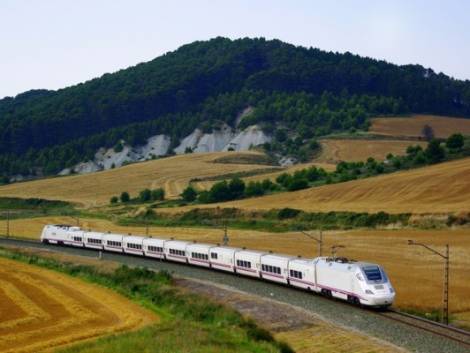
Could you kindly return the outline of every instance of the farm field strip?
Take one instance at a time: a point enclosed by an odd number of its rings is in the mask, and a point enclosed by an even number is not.
[[[373,134],[392,136],[397,136],[418,138],[422,136],[422,130],[425,125],[429,125],[433,128],[435,137],[446,138],[454,133],[461,133],[465,135],[470,135],[470,119],[446,117],[429,115],[413,115],[409,117],[394,117],[376,118],[372,119],[372,123],[369,132]]]
[[[418,248],[407,246],[407,240],[412,239],[423,242],[437,249],[442,249],[447,242],[451,246],[451,274],[450,278],[451,312],[470,328],[470,302],[467,297],[470,292],[470,281],[468,281],[468,270],[470,266],[470,258],[467,253],[470,248],[470,229],[444,230],[417,230],[403,229],[401,230],[366,230],[332,231],[324,232],[324,250],[327,255],[331,246],[335,244],[345,245],[345,249],[340,250],[340,256],[379,263],[384,265],[398,293],[396,305],[401,308],[414,308],[420,310],[429,310],[441,307],[443,263],[432,254]],[[229,229],[230,246],[243,247],[309,257],[317,257],[317,244],[299,232],[276,233]],[[149,234],[153,236],[186,240],[195,240],[199,242],[218,243],[222,241],[223,233],[222,229],[206,228],[185,228],[149,227]],[[53,223],[72,223],[72,219],[65,217],[45,217],[25,220],[14,220],[11,224],[12,231],[18,236],[37,239],[44,224]],[[145,234],[145,227],[128,227],[115,225],[109,221],[96,219],[81,219],[82,227],[104,232],[109,231],[124,234]],[[1,230],[5,223],[0,223]]]
[[[425,142],[415,141],[393,140],[351,139],[325,139],[319,141],[322,148],[320,155],[315,160],[315,162],[330,164],[335,164],[341,161],[353,162],[364,161],[371,157],[379,161],[385,160],[387,155],[390,153],[394,155],[405,155],[407,147],[411,145],[419,145],[424,148],[426,144]]]
[[[0,257],[0,351],[5,353],[34,352],[39,352],[108,334],[137,328],[149,324],[157,319],[154,315],[135,304],[111,291],[95,285],[89,284],[62,274]]]
[[[267,210],[275,208],[279,209],[289,207],[311,212],[319,212],[342,211],[375,213],[382,211],[390,213],[441,214],[452,212],[470,212],[470,158],[452,161],[415,169],[341,183],[321,186],[293,192],[285,192],[261,197],[244,199],[230,202],[162,209],[158,211],[171,213],[187,211],[193,208],[233,207],[247,210]]]
[[[220,153],[187,154],[134,164],[115,169],[89,174],[52,178],[12,184],[0,187],[0,197],[33,197],[68,201],[90,206],[107,204],[111,196],[119,195],[122,191],[127,191],[134,197],[141,189],[164,187],[168,198],[176,198],[191,179],[198,177],[211,177],[223,174],[267,168],[265,165],[249,164],[234,164],[214,163],[214,160],[227,155],[258,155],[258,152],[218,152]]]

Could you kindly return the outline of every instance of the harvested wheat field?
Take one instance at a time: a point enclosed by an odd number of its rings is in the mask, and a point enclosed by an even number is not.
[[[422,137],[422,130],[425,125],[429,125],[433,128],[435,137],[446,138],[454,133],[461,133],[465,135],[470,135],[470,119],[456,118],[428,115],[414,115],[410,117],[396,117],[378,118],[372,119],[372,124],[369,130],[370,133],[375,134],[391,136],[409,137],[416,138]]]
[[[306,189],[294,192],[285,192],[256,198],[252,198],[218,204],[200,205],[196,207],[233,207],[250,210],[264,210],[288,207],[314,212],[344,211],[365,212],[412,213],[417,214],[430,213],[435,214],[453,212],[470,212],[470,158],[441,163],[441,164],[347,182]],[[190,209],[191,207],[160,209],[159,212],[179,212]]]
[[[253,170],[266,168],[266,165],[225,163],[214,163],[214,160],[223,156],[235,154],[237,152],[221,152],[217,153],[197,154],[189,154],[134,164],[120,168],[90,174],[61,177],[11,184],[0,188],[0,196],[7,197],[35,197],[39,198],[61,200],[80,203],[89,206],[109,203],[110,196],[117,195],[124,191],[128,191],[132,196],[136,196],[141,189],[164,187],[167,198],[173,198],[178,196],[188,184],[191,179],[214,176],[222,174]],[[260,154],[255,152],[245,152],[238,154]]]
[[[408,146],[418,144],[423,147],[426,145],[424,142],[399,140],[374,140],[366,139],[362,140],[356,139],[326,139],[324,140],[320,140],[322,151],[320,155],[315,160],[315,162],[334,164],[343,161],[351,162],[354,161],[365,161],[370,157],[380,161],[385,160],[386,156],[390,153],[394,155],[404,155]]]
[[[470,327],[470,301],[468,297],[470,290],[470,284],[468,273],[470,266],[470,229],[448,230],[361,230],[324,232],[324,251],[328,255],[332,244],[340,244],[347,247],[340,250],[339,255],[384,264],[398,292],[396,304],[400,307],[415,308],[423,310],[439,307],[441,302],[443,266],[441,259],[418,247],[407,246],[407,240],[412,239],[423,242],[442,251],[444,244],[449,243],[451,248],[451,274],[450,278],[451,310]],[[229,230],[230,245],[277,252],[308,257],[317,256],[317,244],[299,232],[275,233],[245,230]],[[222,242],[223,233],[222,229],[149,227],[149,234],[155,236],[212,243]],[[39,218],[13,221],[11,227],[13,233],[18,236],[38,239],[43,225],[50,223],[70,223],[72,219],[65,217],[45,217]],[[109,231],[121,233],[145,234],[145,227],[129,227],[117,226],[107,220],[93,219],[82,219],[82,227],[100,231]]]
[[[154,322],[157,317],[117,294],[107,289],[78,280],[58,273],[4,258],[0,258],[0,351],[5,353],[36,352],[50,351],[58,347],[63,346],[104,335],[127,330],[132,330]]]

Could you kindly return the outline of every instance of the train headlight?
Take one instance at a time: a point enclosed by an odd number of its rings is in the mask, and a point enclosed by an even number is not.
[[[373,295],[374,294],[371,290],[367,289],[365,291],[366,294]]]

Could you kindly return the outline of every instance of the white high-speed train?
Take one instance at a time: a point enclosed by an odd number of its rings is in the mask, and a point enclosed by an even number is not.
[[[369,263],[352,261],[342,258],[319,257],[312,259],[308,259],[259,251],[185,241],[138,236],[129,236],[117,234],[86,231],[76,226],[62,225],[45,225],[41,235],[41,242],[94,249],[112,252],[124,253],[199,266],[225,271],[285,284],[323,294],[328,297],[333,297],[357,304],[373,307],[386,307],[392,304],[395,296],[395,292],[384,270],[380,265]]]

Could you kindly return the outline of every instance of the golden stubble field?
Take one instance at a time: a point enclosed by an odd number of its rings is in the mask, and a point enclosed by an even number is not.
[[[136,329],[153,322],[158,319],[155,315],[142,308],[110,290],[55,272],[0,257],[0,351],[6,353],[26,353],[49,352],[59,347],[113,333]]]
[[[164,187],[167,198],[174,198],[178,196],[193,178],[213,177],[218,175],[266,168],[268,166],[254,164],[214,163],[214,160],[224,156],[259,154],[258,152],[220,152],[216,153],[187,154],[134,164],[119,168],[91,174],[52,178],[27,182],[16,183],[0,187],[0,197],[18,197],[22,198],[33,197],[68,201],[90,206],[108,204],[111,196],[118,195],[124,191],[128,191],[132,196],[136,196],[143,188],[154,188]]]
[[[349,257],[354,259],[375,262],[384,265],[397,290],[396,306],[426,310],[440,307],[442,298],[443,263],[440,258],[421,248],[407,245],[407,239],[413,239],[424,243],[443,251],[445,243],[449,243],[451,248],[450,301],[451,311],[470,323],[470,229],[446,230],[419,230],[403,229],[401,230],[367,230],[333,231],[324,232],[324,254],[330,254],[331,245],[344,245],[345,249],[340,249],[338,255]],[[241,230],[229,230],[230,245],[303,256],[308,257],[318,256],[316,243],[299,232],[275,233]],[[222,242],[223,233],[221,229],[150,227],[149,234],[155,236],[212,243]],[[38,238],[44,224],[53,223],[69,223],[74,221],[66,217],[47,217],[25,220],[14,220],[11,225],[12,232],[19,237]],[[108,221],[96,219],[82,219],[82,228],[102,231],[109,231],[122,233],[145,234],[144,227],[131,227],[117,226]],[[0,230],[5,225],[0,223]]]
[[[372,119],[372,124],[369,130],[370,133],[389,136],[400,136],[417,138],[422,136],[422,130],[425,125],[429,125],[433,128],[435,136],[441,138],[446,138],[454,133],[461,133],[465,135],[470,135],[470,119],[456,118],[428,115],[414,115],[409,117],[394,117],[378,118]]]
[[[438,214],[453,212],[470,212],[470,158],[458,160],[415,169],[347,182],[322,186],[293,192],[286,192],[260,197],[222,203],[192,206],[177,208],[159,209],[159,212],[167,212],[172,213],[184,211],[197,207],[233,207],[248,210],[264,210],[288,207],[314,212],[345,211],[373,213],[383,211],[390,213]]]
[[[335,164],[341,161],[345,161],[349,162],[356,161],[366,161],[369,156],[379,161],[383,161],[389,153],[396,155],[404,155],[408,146],[413,145],[419,145],[424,148],[426,143],[418,141],[396,140],[382,140],[360,139],[327,139],[319,141],[322,148],[321,154],[315,159],[315,162],[331,164]]]

